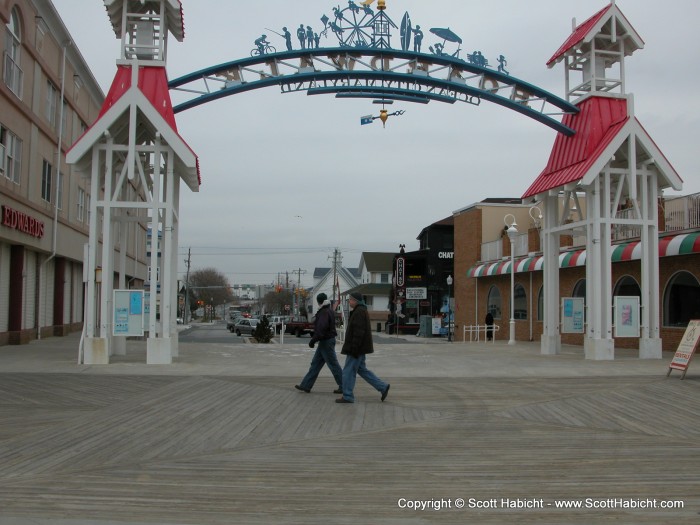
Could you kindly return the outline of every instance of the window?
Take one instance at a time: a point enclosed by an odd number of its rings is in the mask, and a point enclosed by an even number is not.
[[[663,303],[663,322],[664,326],[675,327],[687,327],[689,320],[700,318],[700,284],[694,275],[686,271],[681,271],[674,275],[669,282],[664,292]]]
[[[55,86],[49,81],[47,84],[47,90],[45,110],[45,115],[47,120],[53,129],[56,129],[57,120],[58,92]]]
[[[544,287],[542,286],[538,292],[537,307],[537,321],[544,321]]]
[[[64,98],[62,106],[61,123],[61,133],[64,141],[66,140],[66,136],[68,120],[68,104]]]
[[[523,320],[527,320],[527,300],[526,293],[524,287],[520,284],[516,284],[514,288],[514,319]]]
[[[573,290],[572,297],[577,298],[584,298],[584,322],[587,317],[587,308],[585,307],[586,301],[586,280],[581,278],[575,285]]]
[[[382,273],[380,278],[380,282],[383,284],[388,284],[389,282],[389,274],[385,273]]]
[[[635,279],[627,275],[618,280],[616,284],[614,289],[613,296],[636,296],[641,298],[641,290],[638,284]]]
[[[0,175],[5,176],[6,170],[6,149],[4,145],[5,144],[0,143]]]
[[[1,161],[3,161],[1,165],[3,169],[5,177],[18,184],[20,183],[22,147],[22,141],[15,135],[6,128],[0,126],[0,143],[3,147]]]
[[[502,314],[501,297],[500,292],[496,286],[492,286],[489,291],[488,296],[487,307],[487,311],[493,315],[494,319],[501,319]]]
[[[41,196],[44,201],[51,203],[51,192],[52,166],[45,160],[43,161],[42,170]]]
[[[56,198],[57,200],[56,205],[59,210],[63,209],[62,205],[63,195],[63,181],[64,177],[62,172],[59,170],[57,173],[57,194]]]
[[[84,188],[78,188],[77,208],[76,217],[79,222],[84,222],[85,216],[85,200],[86,194]]]
[[[13,8],[10,15],[10,19],[6,27],[6,45],[4,59],[4,81],[8,88],[17,96],[21,99],[23,74],[20,66],[21,34],[18,10]]]
[[[74,100],[77,100],[83,85],[82,80],[78,74],[74,75]]]

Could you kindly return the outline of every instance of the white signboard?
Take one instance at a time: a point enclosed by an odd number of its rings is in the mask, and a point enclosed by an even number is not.
[[[427,288],[423,287],[419,287],[415,288],[406,288],[406,299],[411,300],[418,300],[427,299]]]
[[[432,320],[432,335],[439,335],[441,332],[442,323],[442,319],[439,317],[433,317]]]
[[[685,377],[689,365],[698,345],[700,338],[700,320],[691,320],[689,323],[668,370],[667,376],[670,374],[672,369],[676,369],[682,371],[681,380]]]
[[[562,298],[562,333],[584,333],[584,298]]]
[[[143,327],[143,317],[144,295],[143,290],[113,290],[113,297],[114,310],[113,321],[113,335],[118,336],[143,336],[144,332]]]
[[[640,338],[640,332],[639,297],[635,296],[615,296],[614,300],[615,312],[615,337],[629,337]]]

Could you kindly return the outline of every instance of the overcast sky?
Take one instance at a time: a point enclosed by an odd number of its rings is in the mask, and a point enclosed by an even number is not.
[[[337,100],[331,95],[281,94],[278,86],[229,97],[177,114],[179,132],[200,157],[203,184],[197,194],[183,187],[180,211],[180,273],[184,272],[187,249],[192,249],[192,269],[215,267],[233,283],[272,283],[280,272],[303,269],[302,284],[311,285],[314,267],[327,267],[334,247],[341,249],[344,266],[356,268],[362,251],[396,251],[401,242],[413,251],[420,230],[464,207],[488,197],[520,197],[545,166],[557,132],[522,115],[493,104],[394,104],[406,114],[389,120],[384,130],[379,122],[360,127],[360,116],[379,112],[370,100]],[[645,42],[645,47],[627,60],[627,90],[635,95],[635,114],[685,181],[683,194],[700,192],[697,153],[700,131],[697,90],[700,85],[700,39],[697,32],[700,4],[697,0],[617,0],[617,4]],[[449,27],[463,39],[463,52],[482,51],[492,64],[503,53],[511,75],[564,97],[564,66],[547,69],[546,62],[571,33],[573,17],[580,23],[608,4],[605,0],[498,0],[483,2],[459,0],[387,0],[387,14],[398,24],[406,11],[421,28]],[[249,56],[254,40],[264,33],[278,49],[284,49],[284,40],[265,29],[297,28],[301,23],[319,28],[321,15],[333,16],[332,7],[348,5],[327,0],[245,2],[209,0],[182,0],[186,35],[184,41],[169,40],[168,73],[170,80],[203,68]],[[52,0],[105,94],[115,73],[119,47],[101,0]],[[423,50],[441,40],[425,31]],[[331,33],[321,47],[338,45]]]

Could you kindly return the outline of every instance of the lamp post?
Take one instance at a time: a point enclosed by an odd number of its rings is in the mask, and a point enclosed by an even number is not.
[[[508,343],[510,345],[516,344],[515,337],[514,301],[514,275],[515,271],[514,267],[515,253],[515,239],[518,234],[517,225],[515,218],[512,214],[507,214],[504,218],[504,222],[507,227],[507,234],[510,240],[511,254],[511,278],[510,311],[510,335]]]
[[[451,335],[452,328],[451,326],[452,322],[451,305],[451,287],[453,283],[453,278],[449,274],[446,280],[448,287],[448,342],[452,342]]]

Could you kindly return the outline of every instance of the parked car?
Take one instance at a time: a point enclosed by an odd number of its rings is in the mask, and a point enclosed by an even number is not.
[[[241,315],[239,316],[235,316],[229,319],[227,322],[226,328],[233,334],[235,330],[235,326],[241,319],[245,318]]]
[[[313,335],[314,327],[314,323],[307,320],[307,318],[299,316],[295,316],[297,317],[293,317],[285,323],[285,333],[288,333],[296,335],[296,337],[300,337],[305,334]]]
[[[252,335],[260,321],[260,319],[254,318],[240,318],[235,325],[233,330],[238,336],[245,335]]]
[[[283,322],[285,325],[289,322],[290,316],[270,316],[269,319],[270,325],[274,327],[276,335],[277,334],[281,333]]]

